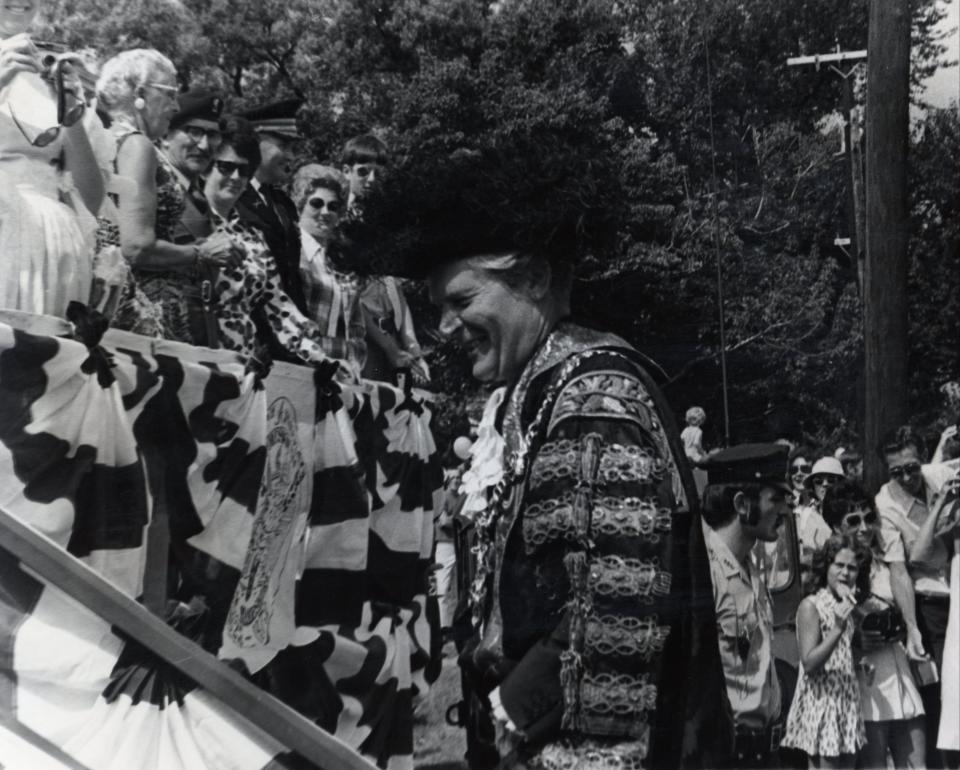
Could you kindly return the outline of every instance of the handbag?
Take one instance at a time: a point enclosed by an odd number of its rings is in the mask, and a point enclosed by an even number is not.
[[[194,285],[188,285],[183,288],[183,296],[186,303],[191,337],[194,345],[216,349],[220,347],[220,338],[219,323],[216,310],[217,304],[213,289],[214,283],[214,271],[203,266],[198,269],[198,276]]]

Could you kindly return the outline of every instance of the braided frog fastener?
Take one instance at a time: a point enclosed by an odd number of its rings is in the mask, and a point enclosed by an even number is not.
[[[588,583],[591,593],[605,597],[620,598],[638,597],[641,602],[652,603],[654,595],[661,596],[669,595],[673,578],[669,572],[659,570],[659,559],[646,560],[631,558],[625,558],[615,555],[605,555],[591,561]]]

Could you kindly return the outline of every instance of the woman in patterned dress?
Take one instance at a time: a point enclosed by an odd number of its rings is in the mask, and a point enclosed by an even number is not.
[[[247,122],[240,118],[232,117],[224,121],[224,135],[205,183],[205,193],[215,220],[215,235],[225,236],[244,255],[238,264],[221,268],[215,282],[215,299],[220,344],[225,348],[238,351],[246,356],[257,356],[257,351],[269,341],[258,337],[258,331],[268,331],[281,346],[303,362],[313,364],[334,360],[323,351],[320,328],[300,312],[282,288],[276,265],[259,231],[241,222],[234,212],[234,207],[260,162],[259,139]],[[347,367],[340,366],[340,376],[346,376]]]
[[[797,615],[797,631],[801,664],[798,681],[781,746],[802,750],[808,755],[810,768],[853,768],[856,752],[865,742],[858,681],[854,667],[851,643],[854,627],[852,615],[857,603],[857,592],[867,593],[871,555],[850,535],[832,535],[814,556],[813,573],[815,592],[800,603]]]
[[[190,244],[173,244],[171,234],[184,209],[185,193],[166,159],[153,143],[165,135],[171,118],[178,110],[176,72],[170,60],[153,49],[138,49],[122,52],[104,64],[97,86],[99,105],[108,113],[116,145],[112,198],[117,208],[116,217],[100,219],[97,248],[99,260],[108,261],[119,251],[132,268],[134,281],[128,282],[112,325],[149,336],[194,343],[190,328],[186,293],[197,285],[200,265],[222,266],[238,259],[228,238],[221,235]]]
[[[921,768],[926,766],[924,709],[910,669],[908,658],[921,659],[925,655],[916,619],[914,587],[906,567],[903,541],[898,531],[881,527],[873,502],[858,483],[843,481],[830,489],[824,499],[822,508],[824,519],[835,531],[855,537],[871,554],[870,595],[862,604],[865,611],[882,611],[891,606],[899,608],[906,626],[905,640],[884,640],[879,633],[861,630],[861,657],[858,673],[867,744],[861,756],[861,766],[867,768],[886,768],[888,748],[896,768]]]

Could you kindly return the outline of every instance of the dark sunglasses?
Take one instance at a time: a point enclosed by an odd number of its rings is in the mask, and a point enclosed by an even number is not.
[[[813,485],[821,485],[832,486],[839,480],[829,475],[819,475],[812,480]]]
[[[384,164],[376,163],[371,163],[369,164],[357,164],[354,169],[354,173],[361,178],[365,178],[375,171],[382,172],[385,168]]]
[[[898,466],[891,467],[888,472],[890,477],[894,479],[899,479],[919,473],[921,469],[921,464],[917,462],[913,462]]]
[[[339,213],[343,210],[343,204],[339,201],[326,201],[321,198],[313,198],[308,201],[308,205],[315,210],[321,210],[325,207],[327,211],[334,214]]]
[[[812,470],[812,464],[797,464],[792,467],[792,471],[794,475],[801,474],[805,474],[809,475]]]
[[[241,178],[248,179],[252,176],[253,172],[250,164],[223,160],[214,160],[213,165],[220,174],[226,177],[230,177],[236,172]]]
[[[77,123],[84,114],[86,105],[81,99],[68,110],[67,109],[62,68],[58,66],[56,70],[57,110],[57,125],[47,129],[31,140],[23,126],[17,118],[11,103],[10,108],[11,117],[18,129],[31,146],[42,148],[52,143],[59,135],[62,127],[71,127]]]
[[[873,512],[866,512],[862,513],[851,513],[844,516],[843,521],[844,526],[851,528],[858,528],[861,524],[872,525],[877,521],[877,514]]]

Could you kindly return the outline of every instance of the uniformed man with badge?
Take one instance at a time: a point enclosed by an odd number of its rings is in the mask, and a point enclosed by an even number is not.
[[[292,178],[295,144],[302,138],[297,128],[296,113],[302,103],[298,98],[271,103],[239,114],[249,121],[260,138],[261,163],[249,185],[237,202],[236,213],[243,222],[256,228],[262,233],[276,264],[284,290],[301,311],[308,314],[300,272],[301,248],[298,211],[294,203],[282,188]]]
[[[726,766],[740,768],[769,768],[779,766],[779,743],[781,732],[781,692],[772,654],[773,620],[772,604],[766,583],[766,573],[756,555],[755,544],[775,542],[781,525],[790,511],[787,478],[788,447],[777,444],[744,444],[714,453],[700,465],[709,475],[703,498],[703,525],[714,595],[719,646],[736,733],[735,749]]]

